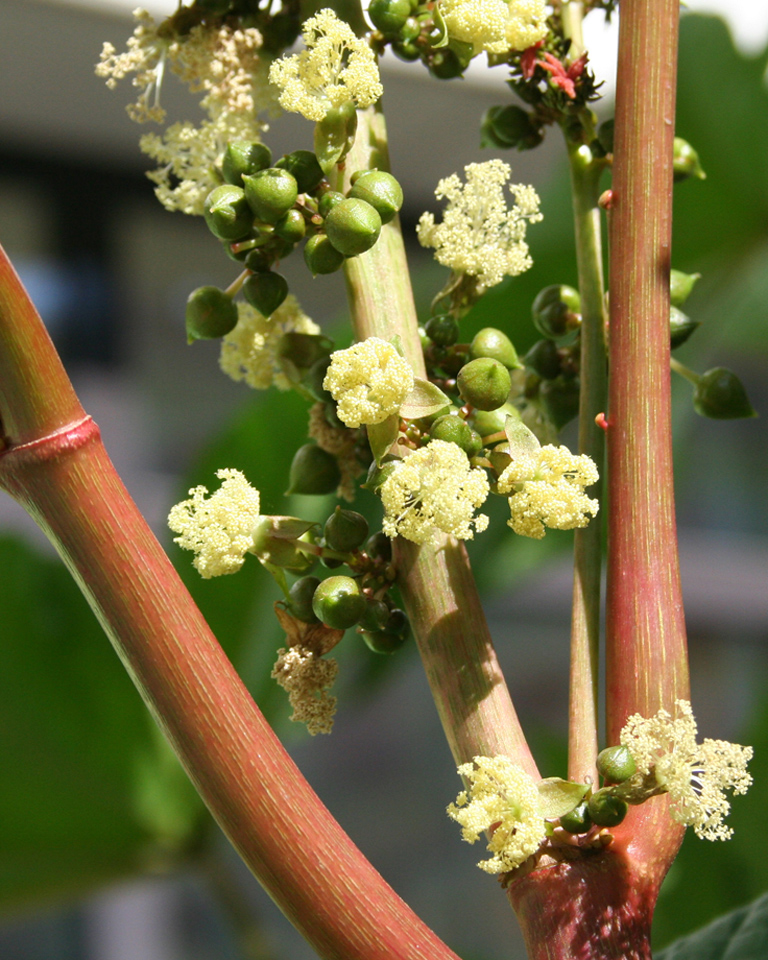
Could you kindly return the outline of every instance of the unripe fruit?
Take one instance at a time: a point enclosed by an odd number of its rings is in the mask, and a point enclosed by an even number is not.
[[[394,653],[405,643],[407,636],[405,635],[389,634],[382,631],[366,631],[362,631],[362,636],[366,644],[371,651],[378,654],[387,655]]]
[[[597,131],[597,138],[599,143],[607,154],[612,154],[614,147],[614,129],[615,123],[613,117],[601,123]]]
[[[539,397],[548,418],[558,431],[578,415],[580,391],[580,382],[578,378],[571,378],[557,377],[555,380],[542,382],[539,391]]]
[[[470,348],[470,356],[474,359],[484,357],[496,360],[503,364],[509,370],[521,367],[515,347],[507,336],[500,330],[491,327],[481,329],[473,338]]]
[[[346,257],[353,257],[370,249],[378,239],[381,229],[381,219],[377,211],[364,200],[349,198],[334,206],[325,219],[324,225],[327,236],[333,247]]]
[[[429,59],[429,71],[436,77],[440,79],[451,79],[461,76],[466,66],[453,49],[446,47],[436,50]]]
[[[320,184],[324,175],[315,155],[312,151],[304,150],[298,150],[286,155],[276,162],[275,167],[281,169],[287,170],[296,180],[299,193],[310,193]]]
[[[624,782],[636,773],[636,764],[628,748],[622,744],[603,749],[598,755],[596,763],[597,770],[606,782],[615,784]]]
[[[186,329],[188,344],[198,339],[216,339],[224,336],[236,326],[238,318],[237,307],[225,292],[214,286],[203,286],[193,291],[188,297],[186,309]]]
[[[257,141],[236,140],[229,142],[225,151],[222,163],[222,174],[227,183],[242,187],[242,175],[251,175],[270,166],[271,160],[271,150],[264,144]]]
[[[370,204],[379,214],[382,224],[386,224],[394,218],[401,208],[403,203],[403,191],[395,177],[386,172],[377,170],[364,173],[356,179],[349,193],[349,197],[362,200]]]
[[[694,321],[684,313],[673,305],[670,309],[670,348],[675,349],[685,343],[696,329],[701,325],[699,321]]]
[[[384,633],[406,637],[410,631],[410,624],[406,612],[398,608],[393,608],[390,612],[388,619],[382,628]]]
[[[365,547],[365,552],[372,558],[381,560],[385,562],[390,562],[392,558],[392,546],[390,538],[386,536],[383,532],[379,531],[371,536],[368,540]]]
[[[391,48],[393,52],[398,58],[407,62],[412,62],[417,60],[421,57],[421,52],[418,46],[411,41],[396,41],[391,44]]]
[[[568,285],[558,284],[549,286],[540,291],[534,300],[532,308],[533,322],[542,335],[550,339],[557,339],[565,335],[578,326],[580,322],[580,314],[581,306],[578,291]]]
[[[284,301],[288,293],[288,284],[285,278],[280,274],[269,271],[250,275],[243,283],[242,290],[246,300],[267,319]]]
[[[276,347],[276,353],[278,360],[284,359],[288,361],[300,370],[308,370],[315,364],[319,358],[327,357],[328,353],[323,337],[316,335],[299,333],[295,331],[288,331],[280,337]]]
[[[248,252],[245,258],[245,267],[255,273],[265,272],[271,268],[273,260],[268,251],[262,247],[258,247]]]
[[[382,601],[371,598],[366,599],[366,608],[364,613],[359,622],[361,627],[365,630],[377,632],[381,630],[389,618],[390,611],[386,604]]]
[[[334,512],[327,520],[324,527],[324,536],[327,546],[336,551],[344,553],[356,550],[362,546],[368,535],[369,527],[367,520],[359,513],[337,506]]]
[[[276,222],[274,230],[275,235],[293,245],[297,244],[304,238],[306,231],[306,222],[302,213],[296,209],[291,209],[281,218]]]
[[[437,346],[446,347],[451,346],[457,342],[459,335],[459,326],[456,320],[448,314],[444,314],[431,317],[425,324],[425,331],[427,335]]]
[[[320,584],[315,592],[312,603],[313,612],[325,625],[335,629],[344,630],[355,625],[365,613],[366,599],[361,593],[357,583],[353,578],[342,576],[335,576],[327,579]]]
[[[511,381],[509,373],[505,366],[497,360],[486,358],[479,358],[464,365],[458,374],[457,383],[460,395],[465,402],[481,410],[494,410],[506,403],[511,387]]]
[[[220,239],[228,241],[235,241],[243,238],[252,230],[253,220],[253,215],[247,202],[243,189],[237,186],[224,184],[211,191],[205,200],[204,213],[206,224],[213,234]]]
[[[482,448],[482,441],[478,433],[474,430],[460,417],[453,415],[444,415],[435,420],[430,429],[430,438],[454,443],[462,449],[470,458],[477,455]]]
[[[628,807],[624,801],[616,797],[607,789],[601,789],[594,793],[588,802],[588,813],[596,825],[603,827],[614,827],[621,823],[627,815]]]
[[[323,194],[318,203],[318,212],[324,219],[334,207],[346,199],[343,193],[331,190]]]
[[[272,167],[260,171],[253,175],[243,177],[243,181],[246,199],[256,217],[267,223],[275,223],[283,217],[296,201],[298,194],[298,186],[295,178],[286,170]]]
[[[488,411],[474,410],[469,418],[470,425],[483,437],[504,431],[507,416],[511,416],[518,420],[520,419],[520,411],[508,403],[494,411]]]
[[[325,234],[316,234],[308,239],[304,248],[304,260],[313,275],[323,275],[332,273],[338,270],[344,262],[345,256],[334,246]]]
[[[514,147],[520,150],[533,148],[543,141],[543,134],[540,128],[534,124],[529,114],[523,109],[515,105],[491,107],[484,115],[481,125],[481,145],[505,149]]]
[[[701,165],[697,151],[684,139],[675,136],[673,143],[673,179],[677,182],[691,178],[705,179],[706,175]]]
[[[592,825],[592,820],[588,811],[588,804],[584,801],[578,805],[575,809],[560,817],[559,823],[561,827],[569,833],[574,834],[582,834],[588,832]]]
[[[687,299],[690,295],[696,282],[701,278],[701,274],[697,273],[691,274],[687,274],[679,270],[671,269],[670,274],[670,298],[671,304],[675,307],[680,307]]]
[[[695,410],[701,415],[709,418],[722,419],[751,418],[757,415],[748,398],[740,379],[730,370],[718,367],[705,372],[700,378],[694,390],[693,401]]]
[[[524,364],[546,380],[553,380],[560,374],[561,370],[560,356],[556,344],[551,339],[542,339],[532,346],[524,358]]]
[[[408,0],[371,0],[368,9],[368,16],[372,23],[385,37],[389,37],[398,35],[411,14],[411,6]]]
[[[308,443],[299,448],[294,456],[289,473],[289,485],[288,494],[322,495],[334,492],[341,480],[341,476],[337,460],[333,455],[314,444]]]
[[[291,613],[301,621],[309,623],[317,623],[318,619],[312,608],[312,602],[315,592],[321,581],[315,576],[305,576],[296,581],[289,590],[289,608]]]

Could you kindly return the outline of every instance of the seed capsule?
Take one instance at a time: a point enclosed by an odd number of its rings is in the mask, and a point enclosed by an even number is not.
[[[636,771],[636,764],[628,748],[622,744],[604,749],[600,752],[596,762],[597,770],[606,782],[615,784],[623,782],[631,777]]]
[[[378,654],[387,655],[391,654],[403,646],[407,639],[407,635],[390,634],[383,631],[369,631],[367,630],[362,632],[363,640],[371,651]]]
[[[245,197],[243,189],[232,185],[224,184],[211,191],[205,202],[204,215],[207,226],[215,236],[222,240],[231,241],[241,240],[251,231],[253,223],[253,215]]]
[[[299,448],[294,456],[289,473],[289,485],[288,494],[322,495],[334,492],[341,480],[341,476],[337,460],[333,455],[314,444],[308,443]]]
[[[276,162],[275,167],[286,170],[294,177],[297,183],[299,193],[311,193],[320,184],[324,175],[315,155],[312,151],[304,150],[298,150],[286,155]]]
[[[222,173],[226,183],[242,187],[242,175],[251,175],[270,166],[271,160],[271,151],[267,145],[257,141],[236,140],[228,143],[222,162]]]
[[[246,300],[267,319],[284,301],[288,293],[288,283],[282,275],[271,271],[253,274],[246,279],[242,286],[242,290]]]
[[[473,339],[470,348],[470,356],[474,359],[484,357],[494,359],[501,363],[509,370],[521,367],[516,350],[510,339],[500,330],[488,327],[480,330]]]
[[[256,217],[267,223],[277,223],[295,203],[298,195],[298,186],[296,180],[287,170],[271,167],[243,177],[243,181],[246,199]]]
[[[395,177],[385,171],[370,171],[363,174],[357,178],[349,192],[349,197],[362,200],[371,205],[379,214],[382,224],[389,223],[397,214],[403,205],[403,191]]]
[[[186,309],[186,328],[188,344],[198,339],[216,339],[224,336],[236,326],[238,318],[237,307],[225,292],[214,286],[203,286],[193,291],[188,297]]]
[[[316,576],[305,576],[296,581],[289,590],[289,605],[291,613],[300,620],[309,623],[317,623],[318,619],[312,608],[312,602],[315,592],[321,581]]]
[[[705,179],[706,175],[701,165],[697,151],[684,139],[675,136],[673,150],[673,177],[675,182],[683,181],[692,177],[699,179]]]
[[[308,239],[304,248],[304,260],[313,275],[323,275],[332,273],[338,270],[344,262],[345,256],[334,246],[325,234],[316,234]]]
[[[334,512],[327,520],[324,527],[324,537],[327,545],[333,550],[345,553],[357,550],[364,542],[368,536],[369,526],[365,517],[355,511],[347,510],[337,506]]]
[[[532,306],[533,322],[542,335],[550,339],[558,339],[578,327],[581,319],[580,314],[581,306],[578,291],[568,285],[559,284],[549,286],[540,291],[536,297]]]
[[[494,410],[506,403],[511,387],[511,381],[509,373],[505,366],[498,361],[490,358],[478,358],[464,365],[458,374],[457,383],[460,395],[464,401],[481,410]]]
[[[628,811],[628,805],[622,800],[614,796],[609,790],[604,788],[595,792],[588,802],[588,812],[595,824],[605,827],[615,827],[623,821]]]
[[[327,236],[332,246],[346,257],[352,257],[364,253],[374,245],[380,234],[382,221],[376,209],[364,200],[349,198],[334,206],[325,219],[324,225]]]
[[[587,802],[582,802],[572,811],[560,817],[560,826],[569,833],[574,834],[582,834],[588,832],[592,825],[592,820],[589,814]]]
[[[358,584],[354,579],[344,576],[334,576],[327,579],[318,586],[313,597],[312,608],[318,619],[331,628],[343,630],[355,625],[365,613],[366,599],[360,591]]]
[[[459,335],[459,326],[456,320],[451,316],[447,314],[442,314],[431,317],[425,324],[425,331],[427,335],[437,346],[444,347],[451,346],[457,342]]]
[[[757,415],[749,400],[740,379],[731,371],[725,368],[718,367],[705,372],[700,378],[694,390],[693,402],[696,412],[708,418],[719,419],[751,418]]]

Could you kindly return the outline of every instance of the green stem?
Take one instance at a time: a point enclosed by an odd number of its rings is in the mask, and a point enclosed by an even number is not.
[[[671,369],[695,386],[697,386],[701,380],[701,376],[686,366],[681,363],[675,358],[671,356],[670,361],[670,365]]]
[[[534,777],[539,777],[500,670],[464,545],[445,537],[437,548],[418,546],[401,538],[395,541],[399,584],[448,742],[457,764],[470,760],[476,755],[508,755]],[[377,243],[370,252],[346,261],[345,275],[356,338],[375,336],[387,339],[399,334],[406,355],[417,376],[425,377],[424,361],[418,333],[416,315],[399,221],[395,220],[385,226]],[[348,172],[373,167],[389,170],[386,131],[382,113],[372,109],[360,114],[356,142],[346,164]]]

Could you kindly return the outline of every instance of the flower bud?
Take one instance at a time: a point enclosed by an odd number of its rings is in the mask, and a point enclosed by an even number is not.
[[[446,314],[430,317],[425,326],[425,331],[427,335],[437,346],[444,347],[451,346],[457,342],[459,335],[459,326],[456,320],[451,316]]]
[[[476,334],[471,343],[470,350],[470,356],[474,359],[484,357],[494,359],[501,363],[508,369],[521,368],[521,364],[514,346],[508,337],[501,331],[495,328],[483,328]]]
[[[372,652],[385,655],[391,654],[404,645],[408,635],[389,634],[383,631],[372,631],[364,630],[361,634],[365,643]]]
[[[331,493],[335,491],[341,480],[341,476],[337,460],[333,455],[314,444],[309,443],[300,447],[294,456],[289,473],[289,487],[287,494],[321,495]]]
[[[359,622],[363,630],[375,632],[380,631],[387,622],[390,615],[390,611],[387,605],[382,601],[371,598],[367,598],[365,611]]]
[[[489,358],[478,358],[464,365],[459,372],[457,382],[460,395],[465,402],[481,410],[494,410],[506,403],[511,387],[511,380],[507,368],[497,360]]]
[[[242,187],[242,175],[251,175],[270,166],[271,160],[271,150],[263,143],[256,141],[235,140],[228,143],[222,161],[222,173],[225,181],[230,184]]]
[[[253,274],[246,279],[242,286],[242,291],[246,300],[267,319],[284,301],[288,293],[288,283],[282,275],[268,270],[267,272]]]
[[[250,175],[243,176],[243,181],[246,199],[256,217],[267,223],[277,223],[295,203],[298,195],[298,186],[295,178],[287,170],[271,167]]]
[[[371,248],[378,238],[381,230],[381,219],[377,211],[364,200],[349,198],[334,206],[325,218],[324,225],[327,236],[332,246],[346,257],[352,257],[363,253]]]
[[[318,619],[312,608],[312,602],[315,592],[321,581],[316,576],[306,576],[297,580],[289,590],[289,610],[299,620],[309,623],[317,623]]]
[[[470,457],[476,456],[482,448],[482,442],[480,436],[460,417],[453,415],[444,415],[435,420],[430,430],[430,438],[455,443]]]
[[[382,224],[389,223],[397,214],[403,205],[403,191],[397,180],[389,173],[382,171],[374,170],[363,174],[356,179],[348,195],[351,198],[362,200],[370,204],[379,214]]]
[[[689,274],[673,269],[670,272],[670,296],[671,304],[675,307],[680,307],[687,299],[691,293],[695,284],[701,277],[700,273]]]
[[[603,827],[614,827],[621,823],[627,815],[628,807],[626,803],[612,794],[609,789],[603,789],[596,791],[588,801],[588,813],[596,825]]]
[[[355,625],[365,613],[366,599],[360,591],[358,584],[354,579],[344,576],[334,576],[327,579],[318,586],[313,597],[312,608],[318,619],[331,628],[344,630]]]
[[[214,286],[203,286],[193,291],[188,297],[186,309],[186,330],[188,344],[198,339],[216,339],[224,336],[236,326],[238,318],[237,307],[225,292]]]
[[[352,552],[360,548],[368,536],[369,526],[365,517],[355,511],[347,510],[337,506],[334,512],[327,520],[324,527],[324,536],[327,546],[333,550],[344,553]]]
[[[297,150],[284,156],[276,162],[275,167],[289,172],[296,180],[299,193],[311,193],[320,183],[325,175],[319,164],[316,156],[312,151],[304,150]]]
[[[676,183],[694,177],[705,180],[706,175],[701,166],[697,152],[688,142],[681,138],[675,136],[673,151],[673,177]]]
[[[673,306],[670,309],[670,343],[671,349],[675,349],[685,343],[695,330],[701,325],[699,321],[695,321],[690,318],[680,310]]]
[[[552,380],[558,377],[561,371],[560,356],[556,344],[551,339],[542,339],[533,345],[525,356],[524,361],[525,366],[533,370],[541,377],[546,380]]]
[[[392,558],[392,544],[390,538],[385,535],[381,530],[369,537],[365,547],[365,551],[369,557],[389,563]]]
[[[579,409],[580,383],[579,378],[567,378],[560,376],[554,380],[541,382],[539,393],[539,398],[548,418],[558,431],[578,415]]]
[[[636,771],[636,764],[628,748],[622,744],[603,749],[598,755],[596,765],[599,773],[607,783],[617,784],[623,782],[633,776]]]
[[[319,201],[318,208],[318,212],[324,219],[332,209],[341,202],[347,199],[343,193],[331,190],[323,194]]]
[[[304,238],[306,231],[306,222],[302,213],[296,209],[291,209],[281,218],[276,222],[274,230],[275,235],[293,245],[297,244]]]
[[[327,236],[323,234],[316,234],[308,239],[304,248],[304,257],[306,265],[314,276],[321,274],[323,275],[332,273],[338,270],[344,262],[345,256],[332,244]]]
[[[532,120],[531,116],[523,109],[515,105],[491,107],[485,114],[481,123],[481,147],[508,149],[514,147],[520,150],[531,149],[543,141],[543,132]]]
[[[368,9],[368,16],[373,26],[386,37],[397,36],[411,15],[411,6],[408,0],[371,0]]]
[[[204,217],[209,230],[221,240],[234,241],[244,238],[252,229],[253,215],[245,197],[243,189],[237,186],[223,184],[213,189],[205,201]]]
[[[557,339],[567,334],[578,327],[581,319],[580,314],[581,306],[578,291],[568,285],[558,284],[549,286],[540,291],[533,303],[532,311],[534,324],[542,335],[550,339]]]
[[[592,825],[592,820],[589,814],[587,801],[583,801],[578,806],[568,813],[560,817],[559,822],[561,827],[567,832],[573,834],[583,834],[589,831]]]
[[[697,413],[708,418],[721,419],[751,418],[757,415],[748,398],[740,379],[731,371],[725,368],[718,367],[705,372],[699,379],[694,389],[693,404]]]

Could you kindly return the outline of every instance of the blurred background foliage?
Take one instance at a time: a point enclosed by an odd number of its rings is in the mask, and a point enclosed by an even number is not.
[[[129,680],[64,568],[19,539],[0,540],[0,703],[2,788],[0,792],[0,908],[8,913],[81,896],[117,878],[168,872],[203,863],[219,842],[207,814],[151,722]],[[763,372],[768,346],[768,95],[765,78],[768,53],[750,59],[735,53],[725,25],[715,18],[687,16],[682,24],[677,132],[697,148],[708,178],[676,186],[673,266],[704,275],[685,309],[703,326],[677,355],[698,371],[717,365],[734,366],[749,385],[754,405],[764,414],[767,397]],[[663,890],[654,926],[658,946],[768,891],[768,844],[762,818],[768,802],[768,700],[764,699],[765,649],[754,649],[750,672],[753,689],[743,695],[755,707],[736,739],[755,746],[754,785],[746,798],[737,798],[731,820],[736,836],[726,844],[707,844],[689,834]],[[760,422],[696,422],[687,383],[677,383],[675,409],[681,520],[765,535],[766,432]],[[306,430],[306,405],[297,396],[272,393],[249,397],[193,464],[172,503],[198,482],[215,488],[215,470],[223,466],[241,468],[260,490],[265,511],[323,519],[333,506],[329,498],[283,498],[289,463]],[[203,582],[175,547],[171,555],[198,604],[271,722],[293,742],[304,735],[288,729],[285,696],[268,677],[282,636],[269,608],[280,595],[271,579],[253,558],[237,576]],[[538,337],[530,321],[530,303],[541,286],[576,281],[567,171],[563,164],[540,191],[546,219],[529,234],[535,266],[527,273],[490,291],[466,320],[469,335],[486,324],[508,331],[521,354]],[[470,546],[480,586],[490,595],[504,588],[505,580],[569,550],[570,536],[523,543],[507,533],[504,502],[494,504],[498,522]],[[341,712],[383,690],[415,652],[410,645],[393,658],[375,657],[349,636],[342,646]],[[545,773],[562,773],[565,731],[531,730]],[[441,270],[424,262],[413,279],[423,310],[441,279]],[[356,506],[377,522],[377,502],[363,491]],[[441,818],[449,793],[437,792],[429,816]],[[401,785],[390,782],[380,788],[396,798]],[[447,752],[438,758],[452,778]],[[711,439],[702,447],[697,442],[704,431]]]

